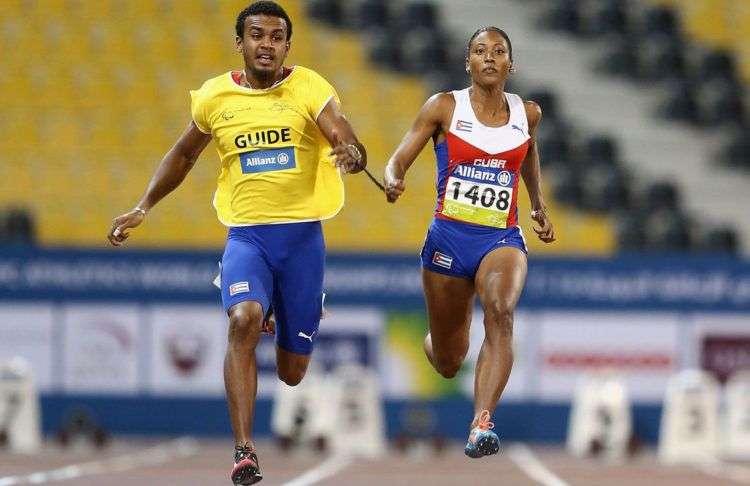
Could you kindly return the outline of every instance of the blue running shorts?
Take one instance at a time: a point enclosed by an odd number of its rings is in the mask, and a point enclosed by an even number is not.
[[[226,245],[221,264],[221,290],[223,307],[228,311],[235,304],[245,301],[255,301],[261,304],[265,315],[273,308],[276,321],[276,341],[278,346],[287,351],[298,354],[311,354],[313,347],[313,339],[318,330],[322,309],[325,248],[321,224],[317,221],[312,222],[234,227],[229,228]]]
[[[507,229],[501,229],[434,218],[430,227],[421,253],[422,267],[431,271],[452,276],[474,280],[475,275],[484,256],[494,249],[504,247],[515,247],[527,254],[525,241],[520,227],[515,226]]]

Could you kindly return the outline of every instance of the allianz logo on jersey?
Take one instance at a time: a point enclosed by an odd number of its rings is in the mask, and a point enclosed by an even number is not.
[[[246,174],[285,170],[292,169],[296,167],[294,147],[285,147],[283,148],[253,151],[239,154],[242,172]]]
[[[504,168],[507,163],[507,160],[494,158],[476,158],[473,162],[473,166],[478,166],[490,168]]]

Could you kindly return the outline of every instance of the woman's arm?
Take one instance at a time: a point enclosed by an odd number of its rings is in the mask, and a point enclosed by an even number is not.
[[[442,128],[447,115],[451,113],[455,102],[451,94],[439,93],[428,99],[421,109],[411,128],[406,134],[385,168],[384,183],[388,202],[394,203],[405,190],[404,178],[407,171],[428,141],[432,137]]]
[[[529,148],[521,169],[521,174],[527,189],[530,199],[532,219],[539,224],[539,228],[533,227],[539,238],[546,243],[550,243],[555,240],[554,231],[552,224],[547,214],[541,186],[541,177],[539,156],[536,141],[536,131],[541,121],[542,115],[541,109],[534,101],[525,101],[524,104],[529,124],[529,133],[530,137]]]

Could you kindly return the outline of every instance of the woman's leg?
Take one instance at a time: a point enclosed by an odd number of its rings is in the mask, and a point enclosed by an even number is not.
[[[447,378],[454,378],[461,366],[469,347],[469,332],[474,293],[474,284],[470,280],[446,275],[422,268],[422,276],[430,330],[424,341],[425,352],[431,364],[441,375]]]
[[[485,337],[477,361],[474,386],[475,398],[475,417],[471,428],[477,425],[481,411],[486,410],[493,412],[508,380],[513,362],[512,336],[513,332],[513,314],[524,285],[527,271],[526,255],[520,250],[512,247],[504,247],[493,250],[483,258],[475,278],[476,289],[484,312]]]

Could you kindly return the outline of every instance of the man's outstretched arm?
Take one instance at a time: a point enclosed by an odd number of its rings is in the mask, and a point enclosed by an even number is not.
[[[180,185],[197,160],[200,154],[211,140],[211,136],[200,131],[192,120],[189,125],[170,150],[166,154],[157,168],[145,192],[134,209],[115,218],[107,238],[113,246],[121,246],[129,235],[128,229],[137,227],[144,219],[147,212],[162,199]]]

